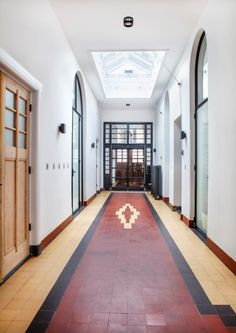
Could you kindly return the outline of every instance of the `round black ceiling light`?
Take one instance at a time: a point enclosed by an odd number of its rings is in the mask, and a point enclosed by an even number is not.
[[[123,21],[124,26],[129,28],[130,27],[134,26],[133,25],[133,21],[134,21],[133,17],[129,16],[126,16]]]

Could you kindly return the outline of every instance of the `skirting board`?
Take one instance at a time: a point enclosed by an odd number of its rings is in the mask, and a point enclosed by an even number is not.
[[[175,210],[174,206],[169,202],[168,203],[169,208],[173,211]]]
[[[164,202],[165,203],[168,205],[169,203],[169,197],[162,197],[162,199]]]
[[[193,228],[195,227],[195,224],[194,220],[190,220],[182,214],[181,213],[181,217],[180,218],[188,227]]]
[[[209,238],[207,238],[206,243],[206,244],[209,248],[225,265],[236,275],[236,263],[234,259],[232,258],[227,254],[216,244]],[[181,219],[187,226],[191,228],[195,228],[195,224],[194,220],[190,220],[182,214],[181,215]],[[163,197],[162,199],[167,205],[167,206],[173,210],[174,207],[169,202],[169,198],[167,197]]]
[[[87,206],[95,199],[97,194],[95,194],[88,199],[89,200],[84,201],[84,206]]]
[[[216,244],[209,238],[207,238],[207,245],[211,251],[227,266],[236,276],[236,261],[227,254]]]
[[[73,216],[71,215],[57,227],[47,236],[42,240],[41,244],[41,248],[42,250],[64,230],[72,221],[73,220]]]

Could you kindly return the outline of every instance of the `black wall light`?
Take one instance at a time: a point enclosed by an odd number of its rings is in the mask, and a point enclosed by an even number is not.
[[[130,27],[134,26],[133,25],[134,20],[133,17],[129,16],[126,16],[123,21],[124,26],[129,28]]]
[[[181,132],[181,139],[185,139],[187,135],[186,136],[186,132],[182,131]]]
[[[66,124],[65,123],[61,123],[59,126],[59,132],[63,134],[67,133],[66,132]]]

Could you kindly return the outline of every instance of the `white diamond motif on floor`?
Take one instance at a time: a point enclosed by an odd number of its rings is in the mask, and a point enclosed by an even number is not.
[[[117,211],[116,210],[116,214],[118,218],[119,219],[121,224],[123,224],[124,229],[132,229],[132,225],[135,224],[135,223],[137,219],[140,214],[140,212],[135,209],[131,204],[128,203],[124,205]],[[131,215],[129,219],[127,220],[124,213],[127,208],[129,208],[131,212]]]

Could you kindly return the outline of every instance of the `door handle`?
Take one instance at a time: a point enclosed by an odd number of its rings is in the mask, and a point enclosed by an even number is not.
[[[75,170],[72,170],[72,175],[73,177],[76,172]]]

